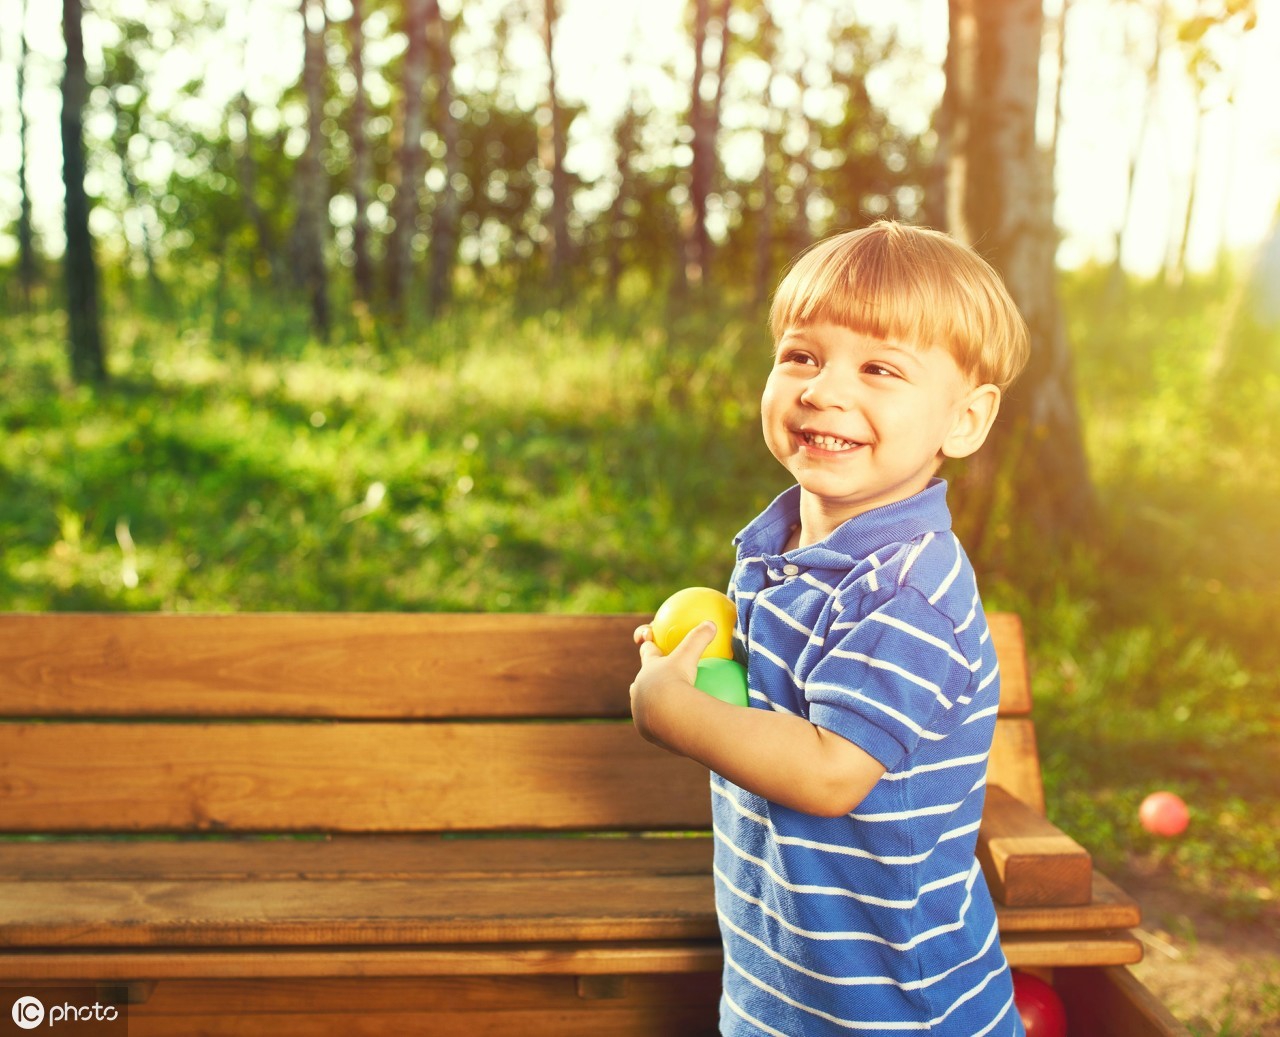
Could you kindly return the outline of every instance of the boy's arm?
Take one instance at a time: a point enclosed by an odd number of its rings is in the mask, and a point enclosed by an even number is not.
[[[630,690],[633,719],[642,736],[670,751],[694,759],[742,788],[778,804],[809,814],[834,817],[849,813],[864,799],[885,772],[885,767],[857,745],[796,715],[730,705],[700,691],[693,684],[698,658],[714,636],[715,624],[705,623],[695,629],[668,655],[663,655],[642,627],[637,633],[640,644],[641,668]]]

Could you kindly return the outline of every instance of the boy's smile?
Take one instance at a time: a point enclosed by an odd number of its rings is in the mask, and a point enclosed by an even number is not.
[[[945,348],[916,348],[875,338],[832,323],[789,328],[779,339],[775,362],[761,399],[764,439],[774,455],[801,485],[801,546],[819,541],[849,517],[915,495],[927,486],[943,456],[964,457],[980,446],[998,405],[999,391],[993,386],[973,386]]]

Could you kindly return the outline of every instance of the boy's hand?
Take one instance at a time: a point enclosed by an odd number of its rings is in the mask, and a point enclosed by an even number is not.
[[[701,764],[748,791],[798,811],[829,817],[843,816],[855,808],[884,774],[885,766],[851,741],[811,723],[802,716],[765,709],[731,706],[697,689],[693,684],[701,654],[715,637],[715,623],[707,621],[694,628],[670,654],[663,654],[647,625],[637,628],[634,635],[642,663],[629,691],[634,724],[644,739]]]
[[[692,629],[670,654],[664,654],[654,642],[651,629],[647,624],[636,629],[634,639],[639,646],[641,668],[630,688],[632,714],[636,727],[645,738],[660,745],[665,745],[660,733],[671,712],[679,709],[680,698],[688,692],[696,692],[693,686],[697,673],[697,664],[703,652],[715,638],[717,628],[713,622],[707,621]]]

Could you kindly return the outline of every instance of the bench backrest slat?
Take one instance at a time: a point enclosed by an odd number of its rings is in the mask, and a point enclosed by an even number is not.
[[[638,665],[631,631],[648,616],[622,615],[283,613],[210,615],[61,613],[4,615],[0,624],[0,717],[330,717],[334,718],[581,717],[628,717],[627,689]],[[988,618],[1002,669],[1002,716],[1031,712],[1020,621],[1015,614],[995,613]]]
[[[679,829],[704,828],[709,822],[705,771],[644,743],[630,727],[627,689],[637,666],[631,631],[647,617],[479,614],[241,614],[237,615],[43,614],[0,616],[0,832],[153,831],[338,832]],[[1043,810],[1022,634],[1016,615],[989,616],[1005,688],[989,780]]]
[[[0,827],[0,831],[340,831],[698,829],[709,825],[709,797],[706,771],[643,742],[625,723],[436,724],[263,722],[250,724],[0,724]]]
[[[630,715],[626,690],[638,664],[632,636],[638,617],[489,614],[309,614],[287,613],[208,615],[67,613],[5,616],[0,624],[0,716],[118,716],[416,718],[566,716],[623,718]]]

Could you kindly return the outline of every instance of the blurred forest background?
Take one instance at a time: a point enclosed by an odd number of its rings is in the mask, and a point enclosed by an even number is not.
[[[1003,273],[1033,332],[1034,359],[981,458],[948,473],[957,519],[992,607],[1018,609],[1029,627],[1051,814],[1122,878],[1163,883],[1274,950],[1220,1002],[1183,1011],[1199,1033],[1261,1033],[1280,1023],[1280,800],[1273,777],[1280,769],[1280,551],[1280,252],[1275,211],[1255,212],[1258,246],[1195,268],[1187,254],[1194,212],[1228,204],[1185,183],[1158,271],[1138,277],[1122,264],[1163,90],[1190,91],[1200,121],[1184,129],[1194,153],[1204,119],[1236,101],[1241,46],[1276,9],[1256,0],[1061,0],[970,0],[900,5],[948,43],[940,62],[900,23],[843,0],[686,0],[670,54],[654,56],[637,4],[600,23],[629,44],[597,90],[614,114],[603,128],[590,98],[567,99],[558,85],[585,43],[560,41],[562,0],[62,0],[61,56],[28,45],[33,0],[7,0],[21,15],[2,37],[13,97],[0,130],[15,176],[0,197],[0,609],[648,611],[679,586],[726,582],[733,534],[785,484],[759,438],[757,400],[769,363],[768,296],[788,261],[819,236],[885,216],[944,228],[978,247]],[[1124,178],[1111,258],[1059,269],[1063,82],[1092,73],[1067,61],[1074,26],[1088,7],[1145,97],[1120,160]],[[1160,842],[1137,827],[1136,804],[1157,786],[1183,794],[1194,818],[1184,839]],[[60,118],[61,184],[33,182],[35,124]],[[1147,919],[1167,939],[1195,945],[1193,915]],[[60,197],[61,228],[32,219],[42,190]],[[925,118],[904,117],[893,98],[912,97]]]

